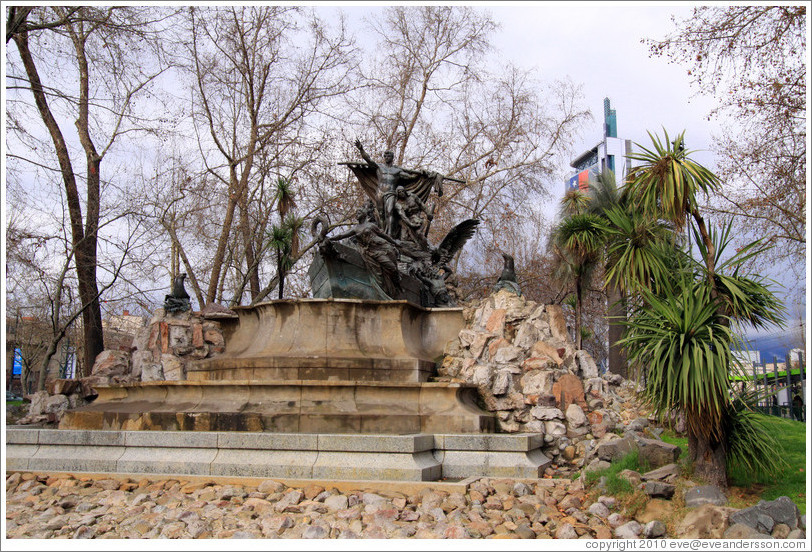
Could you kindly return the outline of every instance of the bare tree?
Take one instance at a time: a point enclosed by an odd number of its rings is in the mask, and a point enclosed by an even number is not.
[[[349,84],[345,78],[350,44],[341,25],[333,37],[314,15],[292,7],[252,6],[189,10],[190,62],[194,77],[194,109],[201,151],[207,172],[227,198],[218,226],[218,235],[211,261],[205,300],[209,302],[221,299],[228,257],[236,273],[234,302],[239,302],[247,281],[251,298],[256,299],[261,292],[259,267],[267,247],[269,218],[276,201],[271,183],[282,177],[293,181],[296,174],[320,149],[304,147],[313,134],[309,119],[316,115],[324,102],[346,90]]]
[[[60,172],[70,216],[70,230],[80,300],[85,307],[82,311],[84,334],[84,368],[89,371],[97,354],[103,350],[103,335],[97,276],[98,231],[102,204],[102,162],[121,135],[143,129],[143,122],[135,117],[135,101],[163,70],[144,63],[144,57],[153,43],[150,31],[152,11],[126,7],[103,8],[89,7],[67,8],[51,8],[19,9],[9,8],[6,39],[15,41],[23,72],[12,72],[11,81],[30,89],[38,114],[47,130]],[[74,122],[84,160],[84,173],[75,170],[76,154],[63,129],[67,119]],[[26,154],[21,151],[17,158],[36,165],[42,162],[39,155]],[[20,123],[21,113],[11,117],[15,129],[25,133],[30,122]],[[50,67],[46,74],[54,76],[55,84],[48,85],[42,81],[40,66]],[[85,180],[84,192],[79,191],[79,180]]]
[[[667,57],[685,66],[698,90],[717,96],[719,105],[710,115],[726,123],[726,133],[716,139],[720,178],[725,183],[721,196],[715,198],[708,207],[709,212],[732,218],[744,235],[769,238],[777,246],[761,257],[767,264],[785,260],[790,267],[802,267],[806,244],[806,77],[808,73],[808,52],[806,46],[806,5],[748,5],[744,6],[708,6],[695,8],[691,17],[675,22],[677,29],[662,40],[648,40],[652,54]]]
[[[507,64],[493,63],[488,39],[497,26],[487,13],[473,8],[428,6],[412,7],[400,6],[386,9],[381,17],[371,20],[371,28],[379,40],[376,57],[363,66],[365,89],[354,101],[357,113],[356,124],[372,135],[364,139],[378,149],[393,148],[401,165],[436,170],[464,182],[445,181],[443,197],[432,199],[437,205],[430,236],[435,243],[460,219],[477,218],[483,221],[474,239],[466,248],[468,262],[457,267],[479,275],[483,262],[500,258],[497,251],[511,246],[506,238],[533,216],[531,208],[545,197],[549,184],[554,181],[581,126],[591,115],[580,106],[581,91],[569,82],[541,83],[530,73]]]
[[[61,235],[48,235],[15,217],[11,217],[5,230],[10,238],[7,251],[8,308],[18,312],[14,338],[19,343],[28,372],[23,379],[28,382],[37,373],[37,389],[43,391],[52,362],[64,340],[91,302],[82,302],[75,291],[79,286],[74,276],[75,250],[67,230]],[[120,275],[135,260],[131,256],[140,243],[143,230],[137,219],[127,235],[103,244],[106,248],[115,249],[114,253],[105,255],[99,262],[99,269],[105,274],[98,295],[93,299],[97,301],[101,295],[114,287]],[[115,224],[119,219],[110,219],[103,224]],[[55,228],[65,228],[65,225],[57,224]]]

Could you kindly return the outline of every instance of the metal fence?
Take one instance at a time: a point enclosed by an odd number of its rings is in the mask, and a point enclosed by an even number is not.
[[[799,352],[795,355],[786,354],[783,359],[774,355],[772,362],[766,361],[751,364],[751,367],[746,367],[746,375],[735,378],[743,387],[748,386],[757,391],[762,398],[756,408],[765,414],[782,417],[805,422],[806,403],[808,398],[807,391],[805,358],[803,352]]]

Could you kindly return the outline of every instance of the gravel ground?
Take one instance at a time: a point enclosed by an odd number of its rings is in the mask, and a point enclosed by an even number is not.
[[[238,480],[174,479],[151,476],[116,479],[94,476],[14,473],[7,477],[6,504],[7,539],[103,538],[291,538],[296,539],[345,538],[612,538],[622,534],[627,521],[617,512],[614,498],[601,496],[595,504],[586,504],[586,495],[580,483],[564,479],[542,479],[525,482],[505,479],[478,479],[466,485],[448,486],[420,483],[399,488],[361,484],[357,490],[341,484],[342,491],[326,482],[287,486],[277,480],[255,480],[249,483]]]

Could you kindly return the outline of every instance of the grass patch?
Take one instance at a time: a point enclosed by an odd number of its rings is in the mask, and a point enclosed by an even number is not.
[[[585,476],[585,484],[588,488],[594,486],[603,477],[607,478],[605,479],[606,494],[615,496],[632,494],[634,489],[629,481],[618,474],[626,469],[644,473],[650,469],[646,462],[641,463],[639,458],[638,451],[633,451],[612,464],[607,469],[588,472]]]
[[[784,470],[772,476],[755,474],[751,471],[738,468],[732,469],[729,474],[731,506],[742,508],[748,507],[763,499],[769,501],[782,496],[788,496],[797,504],[801,512],[805,513],[806,501],[806,425],[802,422],[771,416],[766,416],[763,423],[768,432],[775,437],[783,449],[777,451],[790,466]],[[688,472],[683,474],[690,477],[691,466],[687,463],[688,443],[687,437],[680,436],[670,430],[665,430],[661,436],[663,441],[679,446],[682,451],[679,461]]]
[[[805,514],[806,502],[806,425],[802,422],[766,415],[763,423],[768,432],[775,437],[783,449],[775,452],[781,455],[788,465],[781,473],[770,476],[757,474],[741,469],[733,469],[729,474],[731,490],[739,500],[746,504],[752,500],[754,504],[758,499],[773,500],[781,496],[787,496],[797,504],[801,512]]]
[[[20,406],[25,402],[21,399],[19,400],[7,400],[6,403],[7,406]]]
[[[688,441],[687,437],[680,436],[671,430],[666,428],[660,436],[663,441],[680,447],[681,453],[677,462],[681,462],[687,459],[688,455]]]

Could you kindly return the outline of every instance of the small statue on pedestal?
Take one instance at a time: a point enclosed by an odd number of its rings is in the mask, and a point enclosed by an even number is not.
[[[177,313],[191,311],[190,295],[186,292],[184,285],[184,281],[187,276],[187,273],[181,273],[174,278],[171,294],[165,296],[164,309],[166,313]]]
[[[516,276],[514,264],[514,258],[506,253],[502,253],[504,264],[503,270],[495,285],[493,286],[492,293],[495,293],[502,289],[505,289],[518,296],[522,296],[522,294]]]

